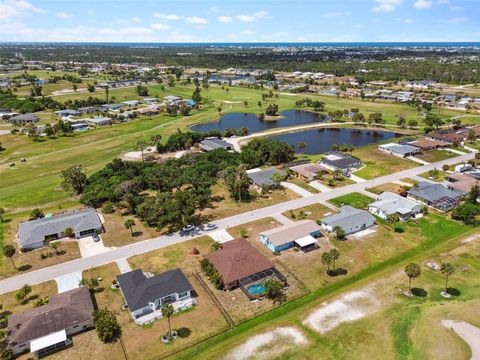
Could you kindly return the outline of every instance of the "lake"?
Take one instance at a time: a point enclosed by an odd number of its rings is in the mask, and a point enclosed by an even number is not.
[[[202,132],[206,132],[214,130],[218,130],[223,131],[227,129],[239,129],[243,127],[248,128],[250,134],[276,128],[285,127],[289,127],[299,125],[321,123],[326,121],[321,115],[311,112],[299,110],[289,110],[281,113],[282,118],[276,121],[271,121],[259,120],[257,114],[234,113],[223,115],[218,122],[193,125],[191,128],[192,131]]]
[[[320,129],[308,130],[283,134],[269,137],[269,138],[285,142],[295,147],[300,142],[306,143],[306,147],[301,150],[296,149],[297,152],[309,155],[324,153],[330,150],[333,144],[341,145],[342,144],[348,144],[357,147],[379,142],[401,136],[393,132],[385,131],[357,129],[343,128],[322,128]]]

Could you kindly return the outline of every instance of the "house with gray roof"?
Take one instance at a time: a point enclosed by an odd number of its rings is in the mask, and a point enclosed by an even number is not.
[[[48,241],[65,238],[65,229],[72,228],[74,233],[74,237],[78,238],[102,232],[102,224],[96,212],[92,207],[87,209],[77,210],[43,217],[39,219],[23,222],[19,224],[19,228],[18,235],[20,246],[22,250],[31,250],[43,247],[48,243]]]
[[[200,149],[206,152],[212,151],[217,149],[222,148],[226,150],[232,150],[232,145],[229,143],[221,139],[217,138],[207,138],[203,140],[202,140],[199,145]]]
[[[122,293],[132,317],[136,324],[142,325],[163,317],[161,309],[164,304],[171,304],[176,312],[187,309],[196,304],[196,301],[193,295],[194,290],[192,286],[181,270],[177,268],[157,275],[146,273],[139,269],[128,272],[117,276],[117,280]]]
[[[320,220],[322,228],[328,232],[333,232],[335,227],[339,227],[343,229],[346,235],[348,235],[360,231],[364,230],[374,225],[375,219],[371,214],[366,211],[354,208],[349,205],[345,205],[340,208],[340,213],[328,216]]]
[[[75,334],[94,327],[93,315],[94,307],[88,287],[83,286],[75,289],[51,296],[48,303],[44,305],[18,313],[13,314],[8,317],[8,339],[7,348],[11,350],[16,355],[26,352],[32,352],[35,358],[42,356],[68,346],[72,344],[70,337]]]
[[[420,182],[419,184],[407,191],[408,196],[414,199],[418,200],[427,205],[435,208],[441,211],[449,211],[458,205],[461,197],[463,196],[462,192],[451,190],[442,184],[426,182]]]
[[[10,117],[7,121],[21,125],[25,125],[29,123],[37,123],[39,120],[39,116],[33,113],[25,113],[27,114],[22,114]]]
[[[326,156],[319,161],[319,164],[325,168],[332,171],[340,170],[344,173],[349,173],[358,169],[364,164],[358,159],[342,153],[337,151],[331,151],[326,154]]]
[[[412,200],[391,192],[383,192],[378,196],[376,201],[370,204],[368,208],[369,212],[385,220],[391,215],[398,214],[401,220],[407,220],[415,216],[421,212],[422,205]]]
[[[265,169],[254,169],[247,172],[247,174],[251,179],[256,190],[260,192],[262,188],[271,189],[278,185],[272,180],[273,174],[278,174],[282,179],[286,177],[286,172],[273,167]]]
[[[417,154],[421,152],[421,149],[415,146],[414,146],[407,144],[388,143],[386,144],[379,145],[378,149],[386,153],[394,155],[400,157],[406,157],[411,156]]]

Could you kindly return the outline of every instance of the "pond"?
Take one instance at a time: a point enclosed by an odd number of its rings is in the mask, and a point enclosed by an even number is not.
[[[299,125],[321,123],[326,121],[321,115],[311,112],[299,110],[289,110],[281,113],[282,117],[279,120],[273,121],[260,120],[256,114],[233,113],[222,116],[218,122],[193,125],[191,128],[192,131],[202,132],[206,132],[214,130],[218,130],[223,131],[227,129],[240,129],[244,127],[248,128],[250,134],[276,128],[285,127],[289,127]]]
[[[301,150],[296,149],[297,152],[309,155],[324,153],[330,150],[333,144],[341,145],[342,144],[348,144],[357,147],[379,142],[401,136],[393,132],[361,129],[339,128],[319,128],[321,129],[308,130],[283,134],[269,137],[272,139],[278,140],[289,144],[296,147],[301,141],[307,145]]]

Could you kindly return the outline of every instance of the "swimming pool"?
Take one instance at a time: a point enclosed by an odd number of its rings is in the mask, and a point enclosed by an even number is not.
[[[247,290],[248,294],[253,295],[262,295],[266,293],[266,288],[261,284],[256,284],[248,287]]]

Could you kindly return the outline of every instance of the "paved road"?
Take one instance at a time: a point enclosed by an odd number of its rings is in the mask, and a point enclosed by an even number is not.
[[[209,233],[200,230],[193,234],[182,234],[178,232],[168,235],[150,239],[128,245],[100,254],[74,260],[5,279],[0,281],[0,294],[20,289],[24,284],[35,284],[50,280],[76,271],[80,271],[109,263],[124,258],[144,253],[188,240]],[[299,208],[354,192],[363,191],[364,189],[388,183],[420,174],[435,168],[441,168],[444,164],[451,165],[474,158],[473,152],[464,155],[434,163],[394,173],[361,183],[357,183],[334,189],[327,192],[292,200],[214,221],[219,229],[225,229],[284,212]]]

